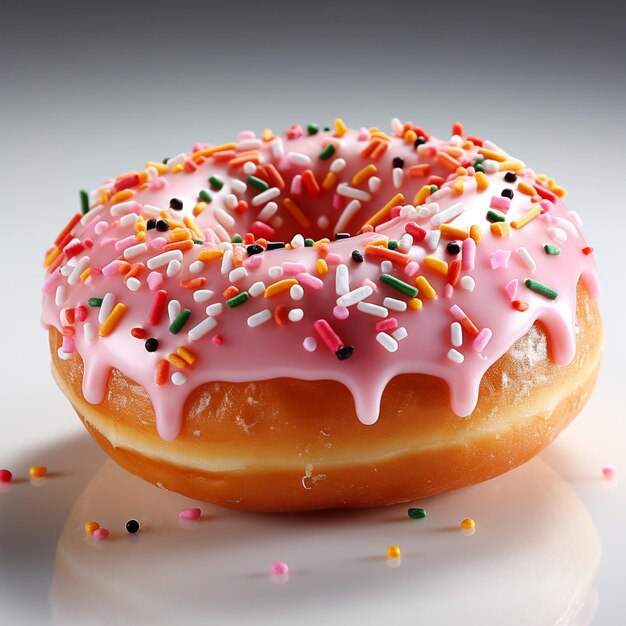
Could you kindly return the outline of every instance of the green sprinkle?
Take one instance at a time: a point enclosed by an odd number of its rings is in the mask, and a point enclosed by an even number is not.
[[[328,126],[326,126],[322,129],[327,132],[331,130],[332,129]]]
[[[233,308],[242,304],[246,302],[249,298],[248,293],[244,291],[231,298],[226,301],[227,307]]]
[[[547,244],[543,246],[546,253],[546,254],[551,255],[559,255],[560,253],[560,249],[557,245]]]
[[[496,210],[490,209],[486,215],[486,219],[492,223],[501,222],[505,222],[506,218],[504,214]]]
[[[437,185],[430,185],[430,193],[432,194],[436,192],[439,188]]]
[[[483,168],[482,164],[478,164],[474,166],[475,172],[480,172],[484,173],[485,171],[484,166]]]
[[[319,131],[319,127],[316,123],[311,123],[307,125],[307,131],[309,135],[314,135],[318,133]]]
[[[334,145],[329,143],[319,154],[319,158],[323,160],[326,160],[333,156],[336,150],[335,146]]]
[[[103,300],[103,298],[96,297],[92,297],[88,299],[88,305],[92,307],[101,307]]]
[[[388,249],[392,250],[396,250],[398,246],[398,242],[394,240],[388,240],[387,245]]]
[[[304,239],[304,243],[305,247],[313,247],[314,243],[314,240],[309,238]]]
[[[194,244],[201,245],[205,242],[204,241],[196,239],[193,240]]]
[[[89,200],[89,195],[87,191],[82,188],[79,192],[81,206],[81,210],[82,214],[86,214],[90,211]]]
[[[547,298],[552,300],[556,300],[559,294],[554,290],[538,282],[531,279],[526,279],[524,282],[525,286],[531,290]]]
[[[192,312],[188,309],[183,309],[176,317],[172,322],[169,327],[169,332],[173,334],[177,334],[184,326],[189,319]]]
[[[409,508],[407,511],[408,517],[412,519],[422,519],[426,518],[426,510],[422,508]]]
[[[398,279],[391,275],[387,274],[382,274],[379,279],[384,283],[398,290],[408,296],[412,298],[416,297],[418,293],[418,289],[403,281]]]
[[[485,160],[485,157],[481,155],[475,158],[473,162],[473,166],[475,167],[482,164]]]
[[[212,197],[208,189],[201,189],[198,195],[199,200],[209,203],[212,202]]]
[[[220,178],[215,176],[211,176],[208,180],[212,188],[217,190],[221,190],[224,185],[224,183]]]
[[[231,240],[231,243],[241,243],[243,242],[243,238],[238,234],[234,234]]]
[[[250,175],[246,178],[248,183],[261,191],[265,191],[270,188],[267,183],[261,179],[255,176]]]

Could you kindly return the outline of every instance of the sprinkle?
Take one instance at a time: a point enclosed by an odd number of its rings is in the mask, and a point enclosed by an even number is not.
[[[261,191],[265,191],[270,188],[268,184],[263,180],[255,176],[251,175],[247,177],[247,183],[251,185],[257,189]]]
[[[194,327],[188,331],[187,336],[190,341],[196,341],[200,339],[212,330],[217,326],[217,320],[213,317],[209,316]]]
[[[488,328],[483,328],[475,338],[472,343],[473,349],[478,352],[482,352],[487,345],[491,339],[492,335],[492,331]]]
[[[511,227],[515,229],[520,229],[541,214],[542,210],[541,206],[536,206],[525,214],[524,216],[515,220],[511,222]]]
[[[152,258],[147,261],[147,265],[149,269],[156,269],[167,265],[173,260],[182,261],[183,257],[183,253],[179,249],[175,249],[163,253]]]
[[[384,332],[380,332],[376,335],[376,339],[380,345],[384,347],[387,351],[392,353],[397,351],[398,347],[398,342],[392,337],[388,334]]]
[[[227,300],[226,305],[231,308],[236,307],[246,302],[249,298],[249,294],[244,291]]]
[[[179,511],[178,516],[180,520],[187,520],[196,521],[200,519],[201,515],[201,509],[196,507],[191,508],[186,508]]]
[[[381,246],[369,245],[365,247],[365,256],[367,257],[380,258],[385,259],[402,266],[406,266],[410,261],[410,257],[403,253],[385,248]]]
[[[392,559],[396,559],[400,558],[401,554],[400,548],[399,547],[394,545],[395,546],[389,546],[387,549],[386,553],[388,558]]]
[[[289,572],[288,565],[284,562],[275,562],[270,565],[269,571],[272,576],[284,576],[288,575],[288,570]]]
[[[544,250],[546,254],[550,255],[555,256],[560,254],[560,249],[558,246],[550,244],[545,244],[544,246]]]
[[[419,292],[423,293],[424,296],[428,299],[437,299],[437,293],[427,279],[423,276],[418,276],[415,282]]]
[[[337,299],[336,304],[339,306],[349,307],[360,302],[371,295],[373,291],[372,287],[366,285],[360,287],[345,294],[341,296]]]
[[[513,300],[511,304],[514,309],[520,312],[522,312],[526,311],[529,307],[529,305],[525,302],[518,300]]]
[[[103,300],[103,298],[94,297],[90,297],[87,302],[90,307],[101,307]]]
[[[407,302],[405,301],[389,297],[385,297],[383,304],[385,308],[401,312],[407,310]]]
[[[422,519],[426,518],[427,514],[425,509],[421,508],[409,508],[407,511],[408,517],[411,519]]]
[[[466,518],[461,521],[460,526],[462,529],[467,530],[471,530],[475,528],[475,521],[471,518]]]
[[[99,330],[99,335],[102,337],[109,335],[116,327],[119,322],[124,315],[126,311],[126,306],[121,303],[117,303],[111,312],[102,324]]]
[[[504,238],[510,234],[510,227],[508,223],[502,222],[492,223],[490,227],[490,231],[495,235]]]
[[[458,347],[462,346],[463,342],[462,329],[460,322],[453,322],[451,325],[451,342],[453,346]]]
[[[252,315],[247,318],[247,324],[250,328],[254,328],[270,320],[273,316],[272,311],[268,309],[264,309],[264,310]]]
[[[171,323],[169,327],[169,332],[172,334],[177,334],[185,325],[189,319],[191,315],[191,311],[188,309],[183,309],[177,314],[175,318]]]
[[[288,315],[288,319],[292,322],[296,323],[302,320],[304,316],[304,312],[302,309],[298,308],[294,308],[289,311]]]
[[[93,531],[93,537],[99,541],[101,541],[106,540],[109,536],[109,530],[105,528],[101,527]]]
[[[489,210],[486,215],[486,219],[491,222],[494,223],[501,222],[505,222],[506,218],[504,214],[499,211],[493,210]]]
[[[397,193],[376,213],[363,225],[365,226],[370,225],[375,226],[388,220],[389,219],[392,208],[403,204],[405,199],[403,194]],[[370,179],[370,184],[374,179],[374,178]]]
[[[89,195],[87,191],[82,188],[79,192],[80,201],[82,214],[87,214],[90,209],[89,199]]]
[[[458,305],[453,305],[449,310],[453,318],[460,323],[462,327],[474,337],[478,335],[479,331],[475,325],[465,313]]]
[[[357,309],[361,312],[378,317],[384,318],[388,316],[388,311],[385,307],[368,302],[361,301],[357,305]]]
[[[297,280],[292,278],[286,279],[274,283],[265,289],[264,294],[264,298],[269,298],[289,290],[293,285],[297,284]]]
[[[326,160],[333,156],[336,150],[335,146],[331,143],[328,143],[322,150],[319,155],[320,160]]]
[[[309,352],[313,352],[316,350],[317,346],[317,342],[314,337],[306,337],[303,341],[303,348]]]
[[[400,280],[393,276],[388,274],[381,274],[380,281],[396,289],[406,295],[412,298],[416,297],[418,293],[418,289],[401,280]]]
[[[187,378],[185,374],[179,371],[177,371],[172,374],[171,379],[172,383],[177,386],[179,386],[185,384],[187,380]],[[170,360],[173,356],[175,355],[170,355]]]
[[[611,465],[607,465],[602,468],[602,474],[604,478],[611,480],[615,479],[617,476],[617,468]]]
[[[490,254],[490,264],[492,269],[507,269],[511,254],[511,250],[498,250]]]
[[[336,192],[341,196],[362,201],[367,201],[371,200],[371,194],[363,190],[352,187],[345,183],[340,183],[337,187]]]
[[[516,253],[520,258],[533,273],[536,270],[537,266],[533,256],[531,254],[525,247],[519,247],[516,251]]]
[[[451,221],[460,215],[465,211],[465,207],[462,203],[458,203],[453,205],[441,212],[432,217],[430,222],[433,227],[437,227],[446,222]]]
[[[85,533],[92,535],[94,532],[100,528],[100,524],[96,521],[87,521],[84,525],[84,529]]]
[[[126,531],[130,534],[134,534],[138,532],[140,528],[140,525],[138,521],[134,519],[133,519],[126,521],[125,527]]]
[[[447,277],[449,272],[448,264],[444,261],[435,257],[431,256],[426,256],[423,260],[424,266],[436,272],[445,277]]]
[[[529,278],[524,281],[525,286],[529,289],[547,298],[552,300],[556,300],[559,294],[554,290],[540,283]]]
[[[490,204],[490,208],[505,212],[509,210],[511,202],[510,198],[505,197],[501,196],[492,196]]]
[[[156,369],[155,384],[160,385],[165,384],[168,378],[169,368],[169,363],[166,359],[161,359],[158,363]]]
[[[377,167],[373,164],[369,164],[354,175],[352,179],[352,185],[357,186],[361,184],[366,181],[377,173]]]
[[[463,363],[464,359],[464,358],[463,354],[458,351],[454,349],[450,349],[447,354],[448,359],[458,364]]]
[[[351,346],[345,346],[337,334],[325,319],[319,319],[313,323],[314,329],[328,348],[341,360],[344,360],[352,355],[353,347]],[[346,356],[346,351],[340,352],[343,348],[351,349],[350,354]]]
[[[215,176],[211,176],[208,180],[209,183],[211,187],[215,190],[220,190],[224,187],[224,183],[219,177]]]
[[[29,474],[31,478],[41,478],[46,476],[48,472],[48,468],[45,466],[32,466],[29,470]]]
[[[335,290],[337,295],[340,296],[347,294],[350,290],[349,281],[349,271],[348,267],[344,264],[339,264],[336,269],[335,282]]]
[[[518,286],[518,279],[514,279],[510,281],[505,285],[505,291],[511,301],[515,300],[517,292]]]

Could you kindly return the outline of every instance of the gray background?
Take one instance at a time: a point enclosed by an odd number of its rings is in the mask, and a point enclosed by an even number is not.
[[[596,247],[606,294],[602,303],[607,335],[607,355],[595,402],[604,411],[600,427],[607,430],[606,454],[615,462],[626,461],[623,446],[610,432],[624,421],[623,405],[601,400],[623,385],[624,305],[623,259],[625,223],[624,97],[626,93],[626,18],[618,3],[512,3],[441,2],[434,6],[396,3],[208,3],[155,1],[118,6],[111,2],[40,3],[0,1],[0,171],[3,236],[2,240],[0,329],[8,356],[0,359],[2,394],[10,410],[0,417],[0,439],[17,447],[28,444],[16,425],[29,412],[23,401],[25,381],[36,379],[40,389],[51,388],[44,335],[38,329],[41,255],[78,203],[78,188],[92,188],[108,177],[190,148],[197,141],[223,142],[243,128],[283,130],[295,121],[328,123],[340,115],[350,126],[385,125],[394,115],[421,124],[435,135],[446,136],[453,121],[462,120],[468,132],[488,137],[541,172],[549,173],[569,190],[568,205],[582,215],[590,243]],[[622,592],[624,505],[596,511],[591,507],[606,551],[597,583],[601,597],[597,624],[625,623],[626,605]]]

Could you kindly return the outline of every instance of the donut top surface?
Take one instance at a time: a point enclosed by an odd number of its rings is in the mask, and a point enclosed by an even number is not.
[[[426,373],[448,382],[452,411],[467,417],[476,405],[480,381],[485,371],[540,319],[547,329],[557,364],[568,364],[575,351],[576,286],[581,276],[593,298],[599,293],[594,257],[582,234],[580,218],[563,205],[564,189],[490,142],[467,134],[455,123],[450,140],[441,141],[409,122],[392,121],[390,134],[376,128],[350,130],[339,118],[330,129],[293,125],[285,134],[241,132],[236,141],[221,145],[197,144],[192,150],[109,180],[91,193],[81,192],[82,211],[74,215],[46,255],[42,324],[55,327],[64,338],[58,355],[66,359],[77,351],[84,361],[83,395],[91,404],[103,401],[110,369],[114,367],[146,388],[154,405],[159,435],[170,441],[180,432],[185,398],[200,384],[212,381],[249,382],[283,377],[338,380],[352,391],[358,418],[366,425],[377,421],[383,391],[394,375]]]

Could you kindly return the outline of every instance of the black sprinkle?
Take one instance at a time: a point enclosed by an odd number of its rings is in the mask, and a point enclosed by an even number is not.
[[[447,252],[452,255],[458,255],[462,249],[456,241],[452,241],[447,244]]]
[[[155,352],[158,348],[159,341],[155,338],[148,338],[145,343],[145,349],[149,352]]]
[[[350,345],[346,346],[341,346],[335,353],[338,359],[341,361],[345,360],[351,357],[354,351],[354,346]]]
[[[147,230],[155,229],[157,221],[155,218],[151,218],[147,220],[146,226]]]
[[[183,208],[183,203],[180,199],[176,198],[171,198],[170,200],[169,207],[174,210],[182,210]]]
[[[348,233],[343,232],[341,233],[336,233],[335,238],[337,240],[345,239],[350,238],[350,234]]]
[[[392,162],[393,168],[403,168],[404,166],[404,160],[400,157],[394,157]]]
[[[513,190],[509,189],[503,189],[501,193],[501,196],[511,199],[513,198],[514,194]]]
[[[267,250],[272,250],[282,248],[286,247],[284,242],[268,242],[267,246]]]
[[[355,261],[361,264],[364,260],[362,253],[358,250],[354,250],[351,254],[351,258]]]
[[[515,173],[510,171],[505,173],[504,180],[507,182],[512,183],[516,181],[517,177]]]
[[[125,527],[127,532],[131,534],[136,534],[134,533],[138,532],[140,526],[138,521],[133,519],[132,519],[128,521],[127,520]]]
[[[166,220],[161,220],[161,219],[156,222],[156,230],[160,232],[165,232],[169,230],[170,226],[169,227],[169,222]]]
[[[426,139],[422,136],[420,136],[415,140],[414,145],[414,147],[417,148],[418,146],[426,143]]]
[[[249,256],[252,256],[264,252],[264,248],[261,245],[257,244],[250,244],[252,245],[248,245],[246,249]]]

